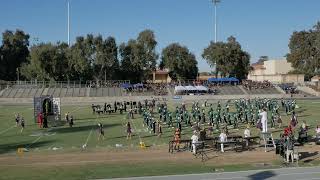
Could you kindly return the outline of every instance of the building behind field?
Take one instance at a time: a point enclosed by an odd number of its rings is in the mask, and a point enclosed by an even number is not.
[[[288,63],[286,59],[282,59],[284,60],[271,60],[265,61],[261,63],[256,63],[252,64],[252,68],[253,68],[248,75],[248,79],[250,80],[257,81],[264,81],[266,80],[275,83],[303,83],[304,81],[304,74],[289,74],[290,71],[294,70],[289,61]]]
[[[164,69],[162,70],[158,69],[152,72],[152,76],[149,81],[151,80],[153,84],[154,83],[170,83],[172,79],[171,79],[169,75],[169,71],[168,69]]]
[[[320,82],[320,76],[318,75],[315,76],[311,78],[311,82]]]

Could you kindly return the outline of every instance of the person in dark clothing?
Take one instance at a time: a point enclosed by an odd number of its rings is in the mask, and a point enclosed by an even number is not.
[[[44,115],[44,116],[43,120],[44,118],[43,123],[43,128],[48,128],[48,124],[47,115]]]
[[[152,128],[154,135],[156,132],[156,121],[153,121],[152,124]]]
[[[22,116],[20,124],[21,126],[21,131],[20,132],[22,133],[25,127],[25,121],[23,117]]]
[[[107,103],[104,103],[104,114],[106,114],[107,110]]]
[[[17,128],[20,121],[20,117],[19,113],[18,113],[15,118],[15,119],[16,124]]]
[[[114,105],[114,111],[117,112],[117,102],[115,100]]]
[[[158,122],[158,137],[160,138],[162,134],[162,126],[160,122]]]
[[[69,127],[72,127],[74,124],[73,116],[70,116],[69,125]]]
[[[293,164],[294,158],[293,152],[294,148],[294,143],[293,138],[290,134],[288,137],[287,135],[285,142],[286,158],[287,163],[289,163],[290,158],[290,156]]]
[[[100,123],[98,123],[98,141],[100,141],[101,136],[103,141],[105,137],[104,135],[104,132],[103,125]]]
[[[130,139],[131,139],[132,131],[131,129],[131,125],[129,121],[128,121],[126,125],[127,131],[126,130],[127,134],[127,140]]]
[[[95,109],[96,107],[93,103],[91,106],[93,114],[95,114],[95,110],[97,109]]]

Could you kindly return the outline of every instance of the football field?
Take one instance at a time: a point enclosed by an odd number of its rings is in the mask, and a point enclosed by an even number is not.
[[[174,128],[169,128],[163,123],[163,135],[159,137],[148,130],[143,124],[143,116],[134,113],[134,119],[127,119],[127,113],[115,113],[99,115],[92,113],[91,104],[82,104],[78,106],[70,105],[61,105],[62,115],[68,112],[74,117],[74,126],[70,127],[66,124],[62,126],[52,127],[45,129],[39,128],[33,117],[33,105],[0,105],[0,120],[0,169],[3,174],[0,179],[22,179],[26,176],[30,179],[54,179],[54,172],[59,172],[60,179],[82,179],[138,176],[212,172],[212,169],[222,167],[227,171],[231,171],[251,169],[258,169],[250,163],[257,162],[268,162],[272,166],[278,167],[279,160],[272,151],[260,158],[237,159],[237,152],[228,152],[226,156],[230,156],[230,160],[225,159],[226,165],[214,159],[202,164],[199,159],[194,159],[190,152],[183,152],[172,155],[167,153],[168,142],[173,139]],[[304,119],[309,127],[308,136],[313,136],[320,117],[320,100],[297,100],[298,108],[296,110],[300,124]],[[21,133],[21,126],[16,127],[15,118],[17,112],[26,120],[26,128]],[[98,122],[104,124],[105,140],[98,140],[97,126]],[[192,129],[183,125],[182,130],[182,139],[189,139],[192,134]],[[126,139],[126,125],[128,121],[132,123],[133,135],[131,140]],[[230,133],[242,135],[246,125],[242,123],[238,129],[230,128]],[[287,126],[290,116],[286,116],[281,108],[281,113],[283,121],[283,127]],[[274,137],[278,138],[283,129],[271,129]],[[173,112],[177,103],[168,102],[169,109]],[[251,127],[252,136],[260,134],[257,128]],[[147,149],[140,149],[139,144],[140,140],[146,144]],[[17,153],[18,148],[25,148],[23,153]],[[244,156],[251,156],[250,153],[260,153],[258,152],[245,152]],[[318,165],[318,158],[309,164]],[[219,132],[214,130],[213,136],[218,136]],[[187,104],[187,109],[191,110],[191,104]],[[318,146],[315,146],[311,149],[317,151]],[[154,113],[155,120],[160,116]],[[37,175],[38,170],[43,173]],[[214,110],[217,104],[213,104]],[[231,106],[231,112],[235,108]],[[20,173],[16,173],[17,168]]]

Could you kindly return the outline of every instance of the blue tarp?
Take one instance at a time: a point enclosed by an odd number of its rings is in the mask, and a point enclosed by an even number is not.
[[[143,88],[143,84],[141,83],[137,83],[139,84],[134,84],[133,87],[136,88]]]
[[[121,87],[125,89],[132,88],[132,85],[127,83],[123,83],[122,85],[121,83]]]
[[[239,83],[239,80],[237,78],[231,77],[229,78],[210,78],[209,77],[208,82],[214,83],[215,82],[223,82],[221,83],[226,82],[235,82]]]

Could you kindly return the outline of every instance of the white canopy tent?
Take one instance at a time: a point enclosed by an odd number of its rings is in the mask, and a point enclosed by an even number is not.
[[[182,93],[187,90],[184,86],[175,86],[175,88],[174,93],[177,94]]]
[[[199,91],[208,91],[208,88],[204,86],[195,86],[195,88]]]
[[[189,91],[197,91],[197,89],[193,86],[185,86],[186,90]]]
[[[184,93],[188,94],[203,93],[207,93],[209,89],[207,87],[203,86],[194,86],[188,85],[190,86],[175,86],[174,93],[177,94],[186,94]]]

